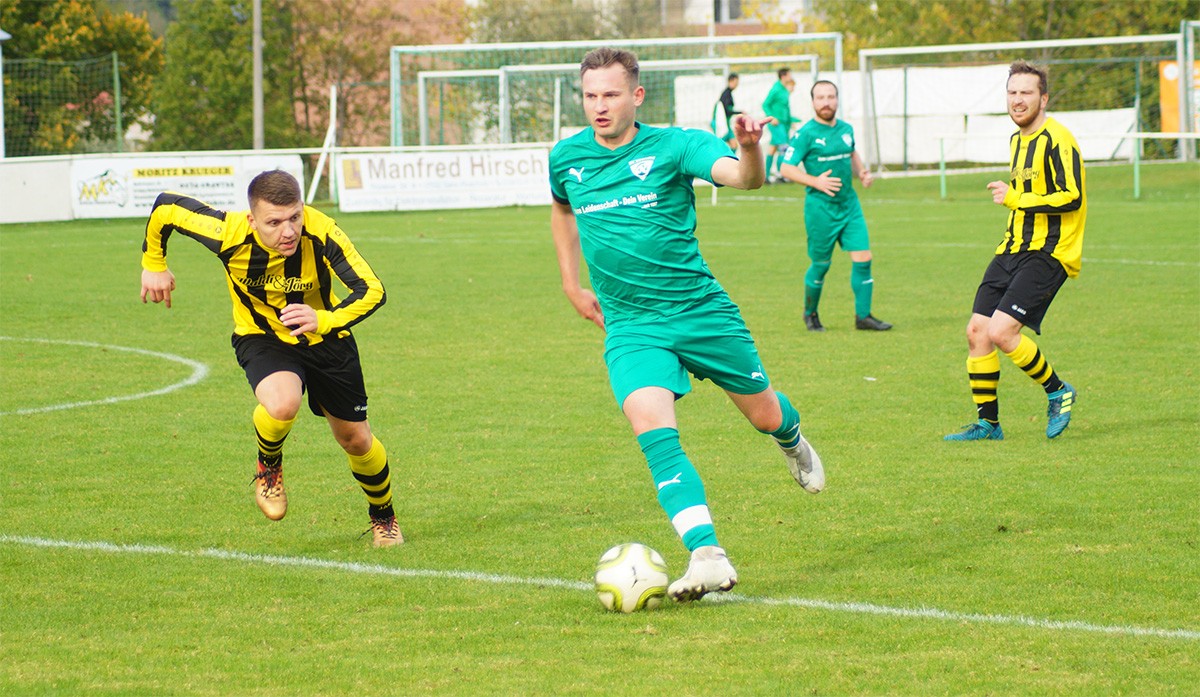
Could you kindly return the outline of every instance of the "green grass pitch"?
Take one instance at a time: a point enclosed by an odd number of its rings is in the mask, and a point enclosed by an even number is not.
[[[676,576],[687,557],[657,504],[643,459],[606,386],[600,331],[576,316],[561,292],[545,208],[340,215],[338,220],[387,284],[389,303],[359,327],[374,428],[389,450],[397,509],[408,544],[388,551],[369,548],[365,500],[323,421],[303,412],[286,447],[289,516],[277,524],[264,519],[252,502],[252,396],[230,350],[230,303],[218,260],[189,239],[173,239],[169,258],[179,284],[172,310],[138,301],[141,219],[0,227],[0,294],[6,305],[0,343],[0,693],[8,695],[466,695],[1195,694],[1200,679],[1200,167],[1192,163],[1146,166],[1136,201],[1129,167],[1091,167],[1083,275],[1065,286],[1046,319],[1040,347],[1080,394],[1071,428],[1055,442],[1044,438],[1045,397],[1035,384],[1002,358],[1003,442],[952,444],[941,437],[974,418],[965,375],[965,325],[976,285],[1002,232],[1004,214],[984,188],[995,172],[957,175],[941,201],[936,179],[882,179],[862,194],[875,254],[875,314],[897,326],[889,333],[855,332],[847,256],[837,253],[821,308],[826,334],[804,331],[802,191],[789,184],[699,198],[701,250],[751,325],[773,384],[789,394],[828,470],[828,489],[813,497],[792,483],[780,454],[707,382],[678,404],[682,443],[704,476],[718,531],[742,580],[729,599],[624,616],[605,613],[588,586],[597,556],[618,542],[640,541],[661,551]],[[126,400],[195,378],[196,368],[158,353],[203,363],[203,378],[164,394]]]

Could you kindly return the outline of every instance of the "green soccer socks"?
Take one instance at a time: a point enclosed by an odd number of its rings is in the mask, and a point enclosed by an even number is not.
[[[860,262],[854,261],[851,265],[850,281],[855,300],[855,312],[858,318],[865,318],[871,316],[871,311],[873,291],[873,280],[871,272],[871,260]]]
[[[812,261],[805,274],[805,300],[804,315],[810,315],[816,313],[822,292],[824,279],[831,265],[829,260],[823,261]]]
[[[705,545],[718,545],[715,529],[707,503],[703,484],[698,473],[682,449],[678,431],[673,428],[659,428],[638,435],[637,440],[647,460],[656,489],[659,502],[686,548],[691,551]]]
[[[782,448],[794,448],[800,440],[800,415],[783,392],[775,392],[782,414],[782,419],[780,427],[774,431],[760,431],[772,435]]]

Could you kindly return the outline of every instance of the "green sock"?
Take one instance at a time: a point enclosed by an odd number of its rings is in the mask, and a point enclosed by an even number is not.
[[[638,435],[637,440],[647,460],[657,491],[658,500],[687,549],[692,551],[701,546],[718,544],[715,530],[707,504],[703,484],[698,473],[683,451],[680,444],[678,431],[672,428],[660,428]]]
[[[805,275],[805,314],[813,314],[817,309],[822,292],[824,279],[830,267],[831,261],[812,261]]]
[[[861,262],[852,262],[851,277],[851,285],[855,299],[855,312],[858,317],[868,317],[871,312],[873,287],[873,279],[871,275],[871,260]]]
[[[776,391],[776,396],[779,402],[782,414],[782,419],[780,427],[773,431],[761,431],[774,437],[779,444],[784,447],[794,447],[800,440],[800,417],[798,412],[784,393]]]

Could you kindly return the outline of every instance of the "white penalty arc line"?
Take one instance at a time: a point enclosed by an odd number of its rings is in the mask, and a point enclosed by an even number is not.
[[[39,407],[23,408],[5,412],[0,412],[0,416],[32,414],[141,399],[166,394],[196,384],[207,376],[209,369],[205,364],[173,354],[153,351],[138,348],[109,345],[83,341],[61,340],[38,338],[24,338],[0,336],[0,341],[10,341],[77,346],[133,353],[162,359],[182,364],[192,368],[192,374],[184,380],[155,390],[127,395],[108,397],[101,399],[65,403]]]
[[[215,549],[188,551],[162,546],[114,543],[98,541],[69,541],[26,536],[0,535],[0,543],[41,548],[56,548],[126,554],[159,555],[190,558],[208,558],[261,565],[330,570],[367,575],[471,581],[500,585],[520,585],[556,588],[577,591],[593,591],[592,583],[545,577],[525,577],[479,572],[397,568],[383,565],[333,561],[302,557],[257,554]],[[1105,625],[1073,620],[1054,620],[1022,616],[954,612],[933,608],[899,608],[859,602],[837,602],[812,599],[755,597],[732,594],[706,595],[712,601],[801,608],[834,612],[965,623],[1001,625],[1060,631],[1075,631],[1120,636],[1146,637],[1200,641],[1200,630],[1155,628],[1126,625]]]

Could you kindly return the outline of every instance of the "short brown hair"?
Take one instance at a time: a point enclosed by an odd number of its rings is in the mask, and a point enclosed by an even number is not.
[[[810,97],[815,97],[815,90],[816,86],[823,84],[827,84],[834,88],[835,92],[835,96],[839,96],[839,91],[836,85],[832,81],[826,80],[817,80],[810,89]]]
[[[631,51],[609,47],[602,47],[591,51],[585,55],[580,65],[580,78],[589,70],[606,68],[613,65],[621,65],[626,71],[632,86],[636,86],[639,82],[639,76],[640,70],[636,54]]]
[[[1048,74],[1045,69],[1034,65],[1024,60],[1017,60],[1011,64],[1009,72],[1009,78],[1018,74],[1029,74],[1036,75],[1038,79],[1039,94],[1048,94]]]
[[[280,170],[270,170],[261,173],[253,178],[248,187],[248,197],[251,208],[258,201],[262,200],[273,205],[286,206],[294,204],[302,200],[302,195],[299,183],[290,173]]]

